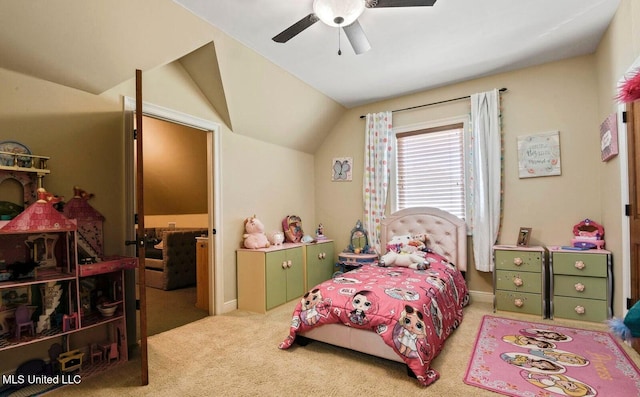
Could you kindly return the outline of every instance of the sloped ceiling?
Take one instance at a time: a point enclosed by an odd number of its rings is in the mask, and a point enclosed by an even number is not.
[[[229,129],[233,130],[232,124],[229,114],[217,57],[214,43],[212,42],[182,57],[179,61],[209,101],[217,111],[222,119]]]
[[[181,9],[170,5],[160,6],[164,2],[115,0],[84,1],[72,0],[40,1],[22,1],[0,0],[0,67],[95,94],[99,94],[116,85],[132,78],[136,69],[145,70],[171,62],[203,44],[201,35],[209,29],[202,24],[193,24],[186,33],[181,31],[185,24],[179,22],[181,16],[172,12]],[[178,23],[168,23],[176,19]]]
[[[335,102],[171,0],[76,0],[30,1],[0,0],[0,68],[12,71],[98,95],[134,78],[136,68],[146,71],[174,62],[180,62],[228,127],[235,133],[309,153],[313,153],[333,123],[345,109]]]

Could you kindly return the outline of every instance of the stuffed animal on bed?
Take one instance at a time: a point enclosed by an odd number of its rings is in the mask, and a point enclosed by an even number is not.
[[[264,248],[268,248],[270,244],[264,231],[264,226],[260,220],[254,215],[253,217],[246,218],[244,223],[246,232],[243,236],[244,240],[244,247],[251,249]]]
[[[419,254],[420,252],[412,242],[416,240],[410,235],[398,235],[400,236],[395,236],[387,243],[387,253],[382,256],[379,261],[379,265],[384,267],[389,266],[395,266],[406,267],[414,269],[423,270],[429,267],[428,261],[426,261],[424,256]]]

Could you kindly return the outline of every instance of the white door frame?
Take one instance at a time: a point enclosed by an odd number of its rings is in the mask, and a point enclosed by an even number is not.
[[[222,217],[222,206],[220,190],[221,182],[221,171],[220,164],[221,156],[220,149],[221,145],[220,124],[215,122],[203,119],[154,104],[143,102],[142,114],[152,117],[202,130],[207,132],[207,166],[208,223],[209,235],[208,244],[209,248],[208,273],[213,276],[214,284],[209,276],[209,315],[223,314],[224,294],[223,279],[222,240],[222,235],[219,227],[216,227],[216,222],[220,224]],[[124,111],[136,112],[135,98],[124,97]],[[133,150],[125,152],[125,164],[133,164]],[[135,208],[133,200],[135,195],[129,194],[126,198],[128,208]],[[134,173],[133,167],[127,167],[127,173]],[[216,234],[211,233],[213,229],[218,230]],[[133,180],[133,175],[129,175],[128,179]],[[127,226],[133,228],[133,224]]]
[[[624,283],[622,283],[623,299],[625,300],[631,297],[631,280],[630,245],[630,231],[629,218],[625,213],[625,206],[629,204],[629,186],[628,157],[627,124],[622,122],[622,115],[626,108],[626,104],[622,103],[617,106],[618,119],[617,122],[619,150],[619,161],[621,180],[621,216],[623,220],[622,225],[622,272]],[[618,88],[640,67],[640,56],[629,67],[624,75],[618,81]],[[628,310],[625,303],[622,315],[626,315]]]

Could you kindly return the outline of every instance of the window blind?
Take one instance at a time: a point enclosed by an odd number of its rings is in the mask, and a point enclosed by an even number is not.
[[[435,207],[448,211],[465,220],[464,152],[463,129],[463,124],[456,124],[447,126],[397,134],[396,158],[397,166],[396,170],[398,209],[421,206],[428,206]]]

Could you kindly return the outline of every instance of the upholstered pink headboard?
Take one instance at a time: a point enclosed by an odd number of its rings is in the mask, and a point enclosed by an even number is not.
[[[460,271],[467,271],[467,240],[466,225],[463,220],[445,211],[430,207],[415,207],[398,211],[386,217],[381,224],[381,244],[384,252],[386,243],[396,235],[404,235],[409,234],[414,235],[426,233],[429,239],[427,246],[436,252],[444,256],[457,266]]]

